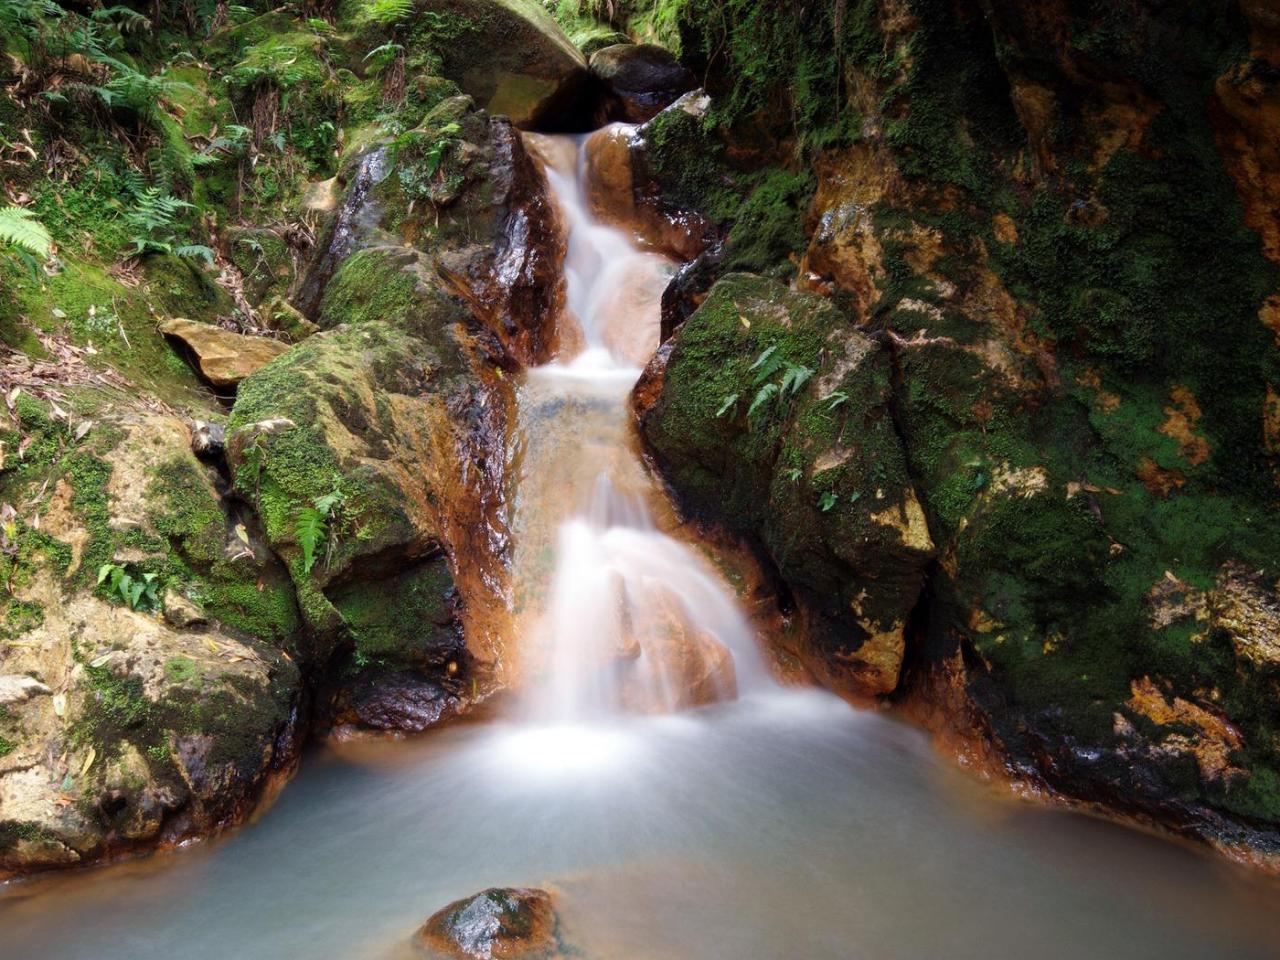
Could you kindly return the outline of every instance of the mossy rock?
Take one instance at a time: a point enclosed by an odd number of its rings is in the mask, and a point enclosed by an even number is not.
[[[584,57],[537,0],[418,0],[409,16],[380,18],[376,11],[354,2],[345,3],[339,14],[339,23],[352,35],[353,50],[363,48],[361,55],[389,41],[403,44],[406,70],[416,72],[422,70],[448,78],[491,114],[508,116],[518,127],[536,129],[590,129],[594,91]]]
[[[684,507],[693,514],[714,519],[762,545],[792,591],[812,614],[811,635],[819,668],[850,689],[872,694],[890,693],[897,685],[907,620],[917,600],[934,547],[909,477],[890,411],[890,359],[881,346],[847,325],[841,314],[820,298],[792,292],[774,281],[735,273],[719,281],[674,338],[660,376],[660,393],[641,414],[644,435]]]

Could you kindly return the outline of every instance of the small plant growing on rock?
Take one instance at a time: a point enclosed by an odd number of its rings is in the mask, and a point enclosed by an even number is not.
[[[154,611],[160,606],[158,574],[153,573],[139,573],[130,570],[124,565],[113,563],[100,565],[97,581],[99,588],[103,588],[109,597],[123,603],[133,610]]]
[[[790,400],[797,396],[815,373],[813,369],[800,364],[784,361],[777,353],[777,344],[765,349],[748,368],[748,372],[754,374],[752,385],[758,389],[747,411],[748,418],[755,416],[758,412],[767,411],[771,403],[779,399]],[[717,418],[724,416],[736,407],[740,395],[735,393],[724,398],[716,414]],[[780,372],[782,376],[776,380],[771,379]]]
[[[298,508],[295,517],[295,534],[302,552],[304,572],[311,573],[317,560],[317,552],[322,545],[326,546],[325,559],[326,567],[331,560],[337,538],[331,529],[339,508],[346,501],[346,494],[336,486],[330,493],[314,498],[311,505]]]

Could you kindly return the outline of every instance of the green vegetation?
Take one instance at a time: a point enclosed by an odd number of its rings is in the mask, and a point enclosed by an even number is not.
[[[110,563],[101,565],[98,572],[97,582],[100,589],[113,599],[126,605],[132,610],[152,611],[157,609],[160,605],[158,573],[132,571],[125,565]]]

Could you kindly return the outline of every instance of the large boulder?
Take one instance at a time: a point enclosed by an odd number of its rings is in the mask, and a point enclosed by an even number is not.
[[[889,693],[898,686],[907,621],[919,598],[925,571],[935,552],[890,413],[890,358],[881,345],[845,325],[841,314],[820,298],[792,292],[778,283],[742,274],[722,279],[649,368],[637,391],[642,433],[681,503],[692,514],[715,519],[764,548],[805,612],[809,639],[805,655],[817,674],[848,690],[868,695]]]
[[[304,314],[315,319],[328,282],[343,261],[362,246],[398,240],[430,256],[434,269],[498,338],[510,358],[502,363],[543,363],[555,354],[557,318],[563,295],[561,234],[543,175],[509,121],[476,110],[471,98],[461,96],[442,101],[419,125],[390,142],[375,143],[350,161],[341,177],[346,184],[346,199],[318,246],[295,301]]]
[[[457,693],[486,696],[500,668],[502,558],[507,540],[500,473],[508,428],[510,385],[488,359],[502,348],[474,319],[462,303],[437,289],[438,278],[427,256],[405,247],[374,247],[346,259],[327,287],[319,316],[325,329],[241,384],[229,424],[228,455],[236,487],[258,510],[268,543],[285,561],[299,594],[304,616],[318,638],[315,653],[322,663],[336,650],[352,657],[354,684],[334,695],[340,719],[396,715],[385,703],[364,709],[360,671],[410,672],[433,686],[414,690],[398,682],[410,701],[402,712],[409,727],[420,726],[423,698],[454,706]]]
[[[441,57],[441,72],[491,114],[507,116],[517,126],[525,129],[582,130],[591,127],[596,97],[587,61],[537,0],[419,0],[416,11],[428,40],[434,40],[432,51]]]
[[[133,407],[134,398],[116,396],[72,432],[59,421],[59,405],[20,397],[14,446],[26,442],[27,458],[0,474],[0,500],[23,505],[21,514],[6,504],[4,577],[12,589],[2,607],[6,641],[0,654],[0,874],[91,862],[128,848],[203,836],[243,819],[274,778],[288,774],[297,755],[295,730],[301,685],[298,669],[283,649],[300,641],[292,589],[248,519],[222,494],[218,474],[195,458],[187,425],[171,416]],[[103,398],[83,396],[78,408],[92,411]]]
[[[414,942],[420,952],[432,960],[553,960],[564,955],[558,939],[558,920],[550,893],[536,888],[490,888],[476,895],[453,902],[431,916],[415,935]]]
[[[590,57],[590,70],[605,86],[609,99],[607,108],[610,118],[631,123],[644,123],[681,96],[698,86],[697,79],[670,52],[655,44],[616,44],[596,51]]]

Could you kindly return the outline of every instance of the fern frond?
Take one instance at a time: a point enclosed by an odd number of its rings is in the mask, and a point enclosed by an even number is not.
[[[310,573],[315,564],[317,549],[325,539],[325,519],[322,513],[314,507],[299,507],[295,515],[295,534],[302,552],[304,573]]]
[[[15,206],[0,207],[0,241],[33,255],[47,258],[51,253],[52,239],[47,229],[34,216],[29,210]]]
[[[172,252],[177,256],[182,258],[203,260],[208,266],[213,266],[215,262],[215,253],[209,246],[200,244],[190,244],[176,247]]]

